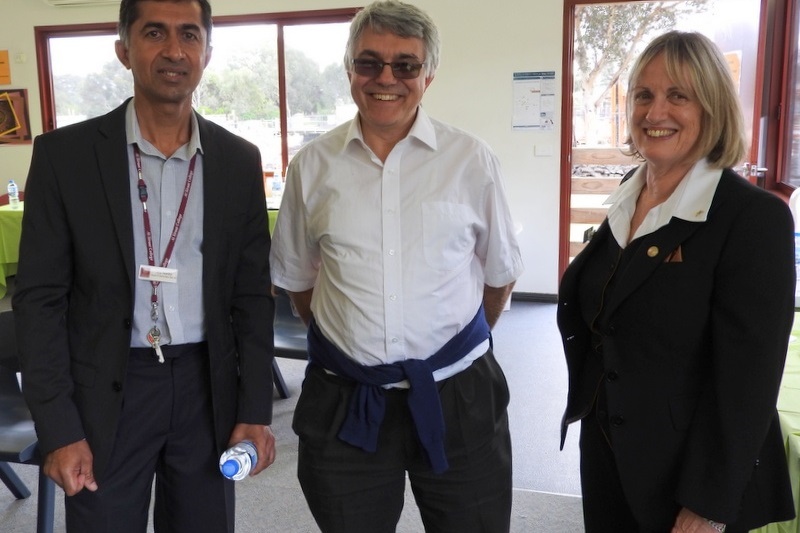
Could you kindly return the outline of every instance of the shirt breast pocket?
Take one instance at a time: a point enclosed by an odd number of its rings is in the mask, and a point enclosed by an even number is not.
[[[424,255],[428,266],[434,269],[448,271],[456,270],[472,258],[476,240],[475,233],[475,216],[473,211],[468,205],[446,202],[424,202],[422,206],[422,228]]]

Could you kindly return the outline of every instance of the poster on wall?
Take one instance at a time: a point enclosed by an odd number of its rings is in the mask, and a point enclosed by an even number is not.
[[[555,105],[555,71],[534,71],[530,72],[513,72],[513,105],[512,128],[516,130],[550,130],[554,129]]]
[[[11,76],[9,58],[9,54],[8,50],[0,50],[0,85],[7,85],[11,84]]]
[[[26,89],[9,89],[0,92],[0,145],[13,144],[30,144],[32,139],[31,134]]]

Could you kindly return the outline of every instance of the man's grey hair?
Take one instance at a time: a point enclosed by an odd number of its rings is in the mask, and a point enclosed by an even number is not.
[[[368,5],[356,14],[352,21],[344,59],[345,69],[351,71],[356,46],[364,30],[368,28],[378,33],[391,33],[403,38],[418,38],[423,41],[426,57],[424,58],[426,77],[433,77],[439,65],[441,45],[438,29],[430,16],[416,6],[395,0],[378,0]]]

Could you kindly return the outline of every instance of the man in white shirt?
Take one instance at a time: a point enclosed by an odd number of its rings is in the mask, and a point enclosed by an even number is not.
[[[357,117],[305,146],[291,162],[270,256],[273,283],[286,290],[309,329],[309,369],[295,413],[294,428],[300,437],[299,478],[313,515],[323,532],[394,531],[403,505],[407,472],[427,530],[508,532],[511,506],[511,451],[507,416],[508,390],[503,373],[492,355],[490,334],[523,267],[495,155],[482,140],[430,118],[419,104],[438,67],[440,45],[437,28],[427,15],[414,6],[391,0],[369,5],[353,19],[345,60],[352,94],[359,110]]]

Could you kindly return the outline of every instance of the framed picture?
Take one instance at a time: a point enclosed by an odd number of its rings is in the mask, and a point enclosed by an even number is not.
[[[0,145],[7,144],[27,144],[31,143],[32,137],[31,135],[27,93],[27,89],[8,89],[0,93]]]

